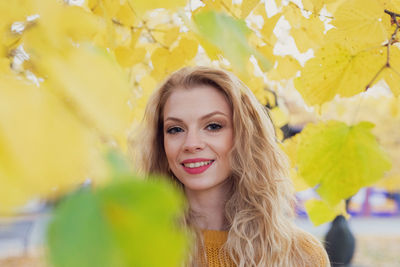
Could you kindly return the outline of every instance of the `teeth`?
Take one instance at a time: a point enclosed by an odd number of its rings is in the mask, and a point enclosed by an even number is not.
[[[202,166],[209,165],[212,161],[211,159],[210,161],[206,161],[193,163],[185,163],[184,166],[188,168],[197,168]]]

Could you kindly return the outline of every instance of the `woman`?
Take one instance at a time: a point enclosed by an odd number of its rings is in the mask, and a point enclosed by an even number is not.
[[[141,152],[141,166],[144,172],[162,174],[177,182],[184,191],[190,207],[186,220],[187,224],[197,232],[197,243],[192,256],[191,265],[198,266],[328,266],[327,254],[315,238],[296,227],[293,222],[293,208],[294,202],[293,191],[287,175],[288,166],[286,158],[278,146],[274,132],[274,128],[266,110],[256,99],[252,93],[237,77],[225,71],[203,67],[186,67],[172,74],[152,96],[146,108],[144,122],[145,130],[140,138]]]

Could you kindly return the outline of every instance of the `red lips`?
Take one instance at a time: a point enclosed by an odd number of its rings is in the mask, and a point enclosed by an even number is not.
[[[191,159],[187,159],[181,162],[181,164],[192,163],[207,161],[209,161],[213,159],[201,158],[193,158]]]

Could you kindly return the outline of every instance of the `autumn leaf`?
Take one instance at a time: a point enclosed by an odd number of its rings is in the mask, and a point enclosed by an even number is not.
[[[324,33],[325,27],[323,23],[317,15],[311,14],[308,19],[302,14],[300,10],[295,4],[291,3],[286,7],[284,9],[284,15],[286,19],[287,19],[291,26],[290,32],[295,42],[297,47],[301,53],[306,52],[309,48],[315,49],[319,48],[324,42]]]
[[[177,227],[177,219],[182,216],[183,204],[181,195],[170,185],[152,180],[145,180],[132,176],[127,179],[107,185],[96,190],[82,189],[68,196],[55,210],[48,229],[49,254],[52,266],[59,267],[73,266],[77,267],[92,266],[155,266],[166,267],[179,266],[185,259],[188,243],[188,235]],[[158,257],[153,257],[155,252]]]
[[[334,14],[335,19],[333,20],[332,24],[338,29],[332,37],[332,40],[340,41],[344,46],[351,47],[357,46],[362,48],[369,47],[378,46],[389,40],[392,32],[390,21],[390,16],[384,12],[385,8],[381,1],[373,0],[348,0],[338,7],[338,8]]]
[[[241,4],[241,12],[240,17],[243,19],[247,17],[250,13],[260,2],[260,0],[243,0]],[[263,2],[262,5],[265,9],[265,6]]]
[[[21,81],[14,77],[0,75],[1,88],[0,93],[0,198],[1,204],[0,208],[1,212],[9,212],[18,206],[35,197],[45,197],[51,195],[59,194],[77,186],[90,176],[95,181],[104,175],[104,164],[101,158],[100,151],[96,148],[99,144],[92,132],[85,126],[71,113],[63,102],[51,93],[51,89],[42,84],[40,88],[26,81]]]
[[[345,199],[353,195],[362,187],[370,185],[383,177],[384,172],[389,170],[391,166],[390,160],[388,156],[378,144],[375,137],[371,132],[374,124],[367,122],[362,122],[356,125],[350,126],[338,121],[330,121],[325,123],[313,124],[307,125],[300,134],[300,139],[297,151],[297,166],[301,177],[311,186],[318,186],[317,191],[321,197],[331,205],[336,205],[341,199]]]
[[[177,40],[180,33],[180,28],[172,25],[167,25],[163,24],[161,25],[157,25],[156,30],[152,31],[152,35],[158,43],[159,43],[166,47],[169,47]]]
[[[60,97],[69,99],[74,108],[76,113],[90,126],[97,130],[101,137],[106,139],[117,141],[123,147],[125,147],[126,141],[126,136],[132,117],[132,112],[128,102],[131,96],[131,88],[127,78],[122,70],[117,63],[106,51],[87,45],[83,45],[79,48],[73,49],[63,57],[59,57],[55,56],[46,58],[42,63],[44,68],[49,76],[49,80],[57,90]]]
[[[211,11],[198,13],[193,17],[200,35],[204,37],[208,41],[218,47],[230,61],[234,68],[238,69],[241,73],[245,73],[247,62],[251,54],[254,54],[265,68],[268,68],[269,62],[262,55],[248,45],[247,37],[250,33],[250,31],[247,27],[244,21],[235,19],[222,13],[218,13]]]
[[[288,55],[283,57],[281,56],[277,56],[275,57],[277,64],[277,66],[275,67],[267,74],[270,79],[279,81],[280,80],[293,78],[301,68],[301,66],[297,59],[291,56]]]
[[[137,22],[137,17],[134,12],[134,11],[129,4],[129,2],[127,1],[122,5],[120,6],[118,11],[115,15],[115,18],[121,23],[126,26],[135,26]],[[114,3],[119,3],[115,1],[114,1]]]
[[[390,182],[392,188],[396,178],[389,178],[392,177],[400,177],[400,147],[400,99],[387,96],[376,97],[378,96],[359,95],[359,96],[346,99],[341,99],[339,98],[323,105],[321,111],[321,120],[338,120],[349,123],[357,123],[361,121],[368,121],[374,123],[375,127],[371,130],[374,135],[378,137],[379,144],[385,151],[390,158],[392,163],[392,167],[390,171],[386,172],[384,179]]]
[[[132,48],[124,46],[120,46],[115,49],[114,50],[115,55],[118,62],[122,67],[130,67],[137,63],[141,62],[144,59],[146,55],[146,51],[144,47],[137,47],[132,49]]]
[[[187,1],[185,0],[171,0],[167,1],[159,0],[148,0],[144,1],[136,0],[127,0],[130,4],[135,12],[139,15],[141,16],[142,15],[147,11],[154,9],[162,8],[169,9],[174,9],[180,7],[184,7]]]
[[[382,74],[382,76],[386,82],[389,86],[392,92],[395,96],[399,96],[400,94],[400,48],[399,48],[395,46],[391,46],[390,49],[390,59],[389,61],[390,67],[384,70]]]
[[[332,206],[324,201],[315,199],[311,199],[306,201],[304,205],[307,212],[309,218],[314,226],[318,226],[324,223],[332,221],[336,216],[340,215],[344,215],[345,217],[349,217],[346,211],[345,201],[341,201],[338,205]]]
[[[355,52],[340,45],[333,43],[322,47],[317,51],[315,57],[307,61],[304,67],[301,71],[301,76],[295,79],[295,87],[301,94],[308,105],[317,105],[331,100],[337,95],[348,97],[352,96],[364,91],[366,87],[384,64],[386,59],[386,52],[384,48],[378,48]]]

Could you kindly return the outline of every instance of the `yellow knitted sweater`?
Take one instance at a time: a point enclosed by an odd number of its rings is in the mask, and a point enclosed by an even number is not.
[[[202,261],[201,266],[216,267],[233,267],[235,266],[232,260],[225,254],[220,254],[220,250],[223,245],[227,239],[228,231],[202,230],[204,240],[205,250],[207,258],[208,264],[203,263]],[[316,263],[311,267],[323,267],[330,266],[328,258],[326,252],[322,246],[317,246],[308,239],[305,235],[300,245],[304,248],[305,254],[310,257],[310,262]]]

